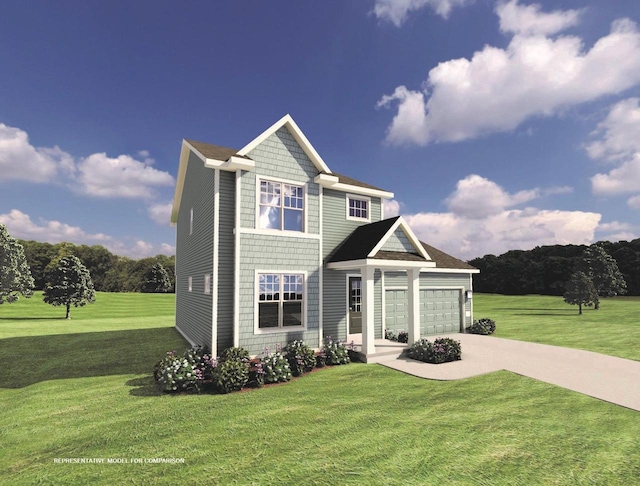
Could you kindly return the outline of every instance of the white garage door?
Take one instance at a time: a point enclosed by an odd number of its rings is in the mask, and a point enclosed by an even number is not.
[[[407,290],[386,290],[385,295],[385,325],[386,329],[390,330],[397,334],[401,330],[408,331],[408,318],[407,311],[408,307]]]
[[[459,332],[461,319],[460,310],[460,290],[442,289],[420,290],[420,312],[421,334],[426,335]]]

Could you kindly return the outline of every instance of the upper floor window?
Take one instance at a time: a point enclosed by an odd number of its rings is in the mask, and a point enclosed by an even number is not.
[[[259,216],[259,228],[303,232],[304,228],[304,187],[285,183],[261,180],[260,185]]]
[[[371,201],[369,197],[359,196],[347,195],[347,219],[352,220],[361,220],[370,221],[370,205]]]

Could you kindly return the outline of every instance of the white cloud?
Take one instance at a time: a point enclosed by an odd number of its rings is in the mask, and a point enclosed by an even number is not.
[[[601,139],[592,142],[586,147],[588,155],[594,159],[602,159],[614,162],[628,157],[640,151],[640,98],[628,98],[613,105],[605,119],[598,126],[592,135],[601,135]]]
[[[523,5],[519,5],[517,0],[512,0],[507,2],[499,2],[496,7],[496,12],[500,21],[500,30],[506,33],[510,33],[530,35],[540,34],[543,35],[552,35],[577,24],[582,11],[578,10],[556,11],[549,13],[540,12],[541,8],[540,4]]]
[[[78,180],[80,184],[79,191],[85,194],[97,197],[105,197],[140,198],[149,199],[154,197],[155,193],[154,188],[162,186],[170,186],[175,183],[174,179],[169,173],[152,168],[150,161],[141,162],[127,155],[121,155],[116,158],[110,158],[104,153],[96,153],[78,162]]]
[[[472,0],[377,0],[374,6],[373,13],[380,19],[392,22],[395,26],[400,27],[407,19],[409,12],[419,10],[426,7],[432,8],[437,14],[446,19],[454,7],[461,6],[471,3]]]
[[[446,201],[451,212],[459,216],[474,219],[484,218],[501,213],[506,208],[527,202],[540,197],[540,189],[521,191],[513,195],[508,193],[496,183],[478,175],[470,175],[457,183],[455,191],[448,197]]]
[[[67,172],[73,169],[73,158],[58,147],[48,148],[36,148],[30,144],[28,135],[25,131],[0,123],[0,181],[15,180],[23,180],[38,183],[54,182],[60,172]]]
[[[153,204],[148,207],[148,213],[152,220],[160,224],[165,225],[170,225],[170,217],[173,204],[174,203],[170,202],[165,204],[163,203]]]
[[[593,193],[597,195],[615,195],[632,192],[640,192],[640,152],[635,154],[633,158],[624,162],[618,167],[605,174],[599,173],[591,178]]]
[[[130,243],[125,240],[118,240],[108,235],[101,233],[89,233],[77,226],[73,226],[56,220],[39,219],[34,222],[29,215],[17,209],[13,209],[8,213],[0,215],[0,223],[6,225],[12,237],[28,240],[33,240],[55,244],[61,242],[70,242],[75,244],[102,245],[115,254],[137,258],[152,256],[162,253],[171,255],[175,253],[175,247],[164,243],[157,247],[150,243],[140,240],[136,240]]]
[[[422,90],[413,90],[399,85],[392,94],[383,96],[378,103],[378,107],[388,107],[397,102],[397,112],[388,128],[386,141],[393,144],[411,144],[426,145],[433,142],[460,141],[488,134],[513,130],[525,120],[534,116],[552,116],[569,107],[608,95],[619,93],[640,83],[640,34],[635,23],[627,18],[613,22],[610,34],[599,39],[589,50],[585,50],[582,40],[574,36],[546,37],[542,35],[515,34],[506,49],[487,46],[473,55],[471,59],[461,58],[443,62],[431,69]],[[527,13],[526,20],[510,20],[505,28],[523,31],[553,31],[574,21],[568,11],[545,14],[535,10]],[[562,21],[549,22],[552,17]]]
[[[628,206],[634,209],[640,209],[640,195],[635,195],[637,196],[633,196],[627,200],[627,202]]]
[[[397,201],[393,199],[389,200],[383,200],[383,219],[385,219],[397,216],[400,214],[401,204]]]

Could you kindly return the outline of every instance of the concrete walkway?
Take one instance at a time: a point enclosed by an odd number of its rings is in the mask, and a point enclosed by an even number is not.
[[[437,380],[453,380],[471,377],[500,370],[505,370],[559,386],[635,410],[640,411],[640,362],[587,351],[471,334],[456,334],[447,336],[460,341],[462,346],[462,361],[434,365],[405,358],[384,361],[379,364],[419,377]]]

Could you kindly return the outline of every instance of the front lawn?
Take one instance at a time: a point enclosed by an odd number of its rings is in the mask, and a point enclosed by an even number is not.
[[[187,347],[184,341],[172,327],[173,295],[155,296],[135,294],[99,294],[96,305],[72,311],[72,321],[50,319],[49,308],[33,300],[21,302],[29,309],[27,319],[5,319],[18,307],[0,306],[0,405],[3,411],[0,421],[0,478],[6,484],[369,484],[633,484],[640,475],[640,413],[508,372],[501,372],[451,383],[421,380],[378,365],[353,364],[323,369],[286,384],[227,395],[163,395],[156,392],[151,375],[153,365],[167,350]],[[81,458],[106,461],[82,464],[62,462]],[[148,462],[157,458],[175,460],[175,464]],[[502,318],[493,313],[499,328]]]
[[[577,307],[566,304],[561,297],[533,295],[521,296],[510,296],[474,293],[474,319],[488,317],[496,320],[496,329],[495,336],[532,342],[577,348],[640,361],[640,297],[621,297],[602,299],[600,311],[584,307],[582,315],[578,315]]]

